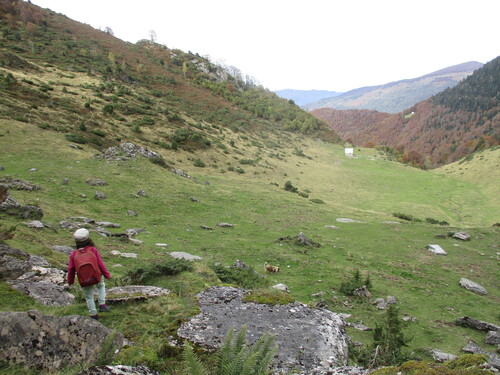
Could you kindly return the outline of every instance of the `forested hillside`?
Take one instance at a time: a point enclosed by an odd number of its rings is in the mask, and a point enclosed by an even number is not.
[[[359,121],[359,112],[344,113],[335,110],[323,108],[311,112],[317,117],[327,122],[345,139],[350,139],[354,144],[367,147],[386,146],[400,160],[420,167],[431,168],[452,162],[475,151],[500,144],[500,57],[497,57],[453,88],[449,89],[398,114],[377,117],[373,117],[373,122],[367,125],[366,121]],[[370,112],[362,112],[365,119]]]
[[[46,130],[61,132],[74,142],[87,143],[99,149],[129,138],[168,149],[179,147],[191,148],[224,147],[216,135],[218,126],[230,128],[236,132],[254,131],[259,129],[267,131],[291,131],[318,136],[328,141],[337,141],[338,137],[323,123],[294,104],[255,84],[252,77],[245,76],[236,67],[220,67],[197,54],[170,49],[155,42],[154,38],[131,44],[115,38],[111,29],[100,31],[56,13],[22,1],[5,1],[0,1],[0,95],[1,117],[36,124]]]

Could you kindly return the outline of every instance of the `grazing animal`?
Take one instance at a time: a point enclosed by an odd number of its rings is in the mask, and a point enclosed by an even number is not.
[[[270,273],[278,273],[279,271],[279,267],[270,265],[266,263],[264,265],[265,271],[269,272]]]

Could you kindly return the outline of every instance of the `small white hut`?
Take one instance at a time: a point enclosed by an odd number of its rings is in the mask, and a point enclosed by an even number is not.
[[[345,148],[345,156],[348,157],[353,157],[354,153],[354,148]]]

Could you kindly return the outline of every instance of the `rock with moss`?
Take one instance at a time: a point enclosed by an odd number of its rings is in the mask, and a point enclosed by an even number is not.
[[[299,373],[316,374],[331,373],[338,366],[344,366],[347,362],[347,337],[345,329],[345,322],[341,316],[328,310],[314,309],[298,302],[281,305],[269,305],[242,301],[248,291],[243,289],[231,287],[211,287],[198,295],[201,312],[179,328],[178,332],[179,336],[207,349],[214,350],[221,345],[228,331],[234,327],[237,331],[245,324],[247,328],[247,339],[252,344],[265,333],[269,331],[276,336],[276,343],[279,347],[274,365],[274,370],[283,372],[292,371]]]

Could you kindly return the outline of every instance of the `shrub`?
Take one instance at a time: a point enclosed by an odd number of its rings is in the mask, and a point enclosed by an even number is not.
[[[364,281],[361,278],[361,273],[357,268],[355,272],[350,280],[345,281],[341,283],[339,291],[343,294],[347,296],[354,296],[354,291],[364,285],[368,288],[372,288],[370,277],[368,274]]]
[[[172,276],[184,271],[192,271],[192,266],[190,262],[184,259],[178,259],[172,258],[166,260],[162,262],[149,264],[141,266],[134,270],[128,271],[126,278],[130,279],[130,281],[137,283],[143,282],[149,279],[160,276]]]
[[[80,144],[84,144],[88,143],[88,141],[84,136],[77,134],[66,134],[65,137],[69,142],[72,142]]]
[[[324,204],[325,202],[320,199],[316,198],[312,198],[314,199],[310,199],[311,202],[319,204]]]
[[[211,267],[221,282],[229,284],[233,284],[243,288],[250,289],[268,286],[269,282],[263,276],[259,274],[251,267],[244,269],[245,268],[230,267],[226,267],[220,264]]]
[[[207,165],[202,161],[200,159],[196,159],[194,162],[194,166],[203,168],[204,167]]]
[[[112,115],[114,111],[114,106],[111,104],[108,104],[104,105],[102,110],[104,115]]]
[[[286,181],[286,182],[284,186],[284,190],[289,191],[295,193],[299,192],[298,191],[298,188],[294,187],[290,181]]]

